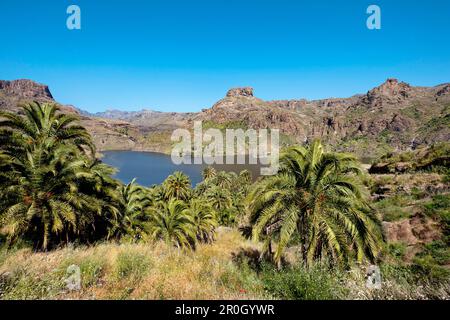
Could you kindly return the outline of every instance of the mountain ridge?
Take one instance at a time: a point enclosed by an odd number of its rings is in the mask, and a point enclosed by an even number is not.
[[[255,97],[251,87],[232,88],[210,108],[190,113],[157,111],[149,109],[137,111],[123,111],[114,109],[92,114],[70,105],[61,105],[62,111],[77,114],[92,135],[99,151],[108,150],[125,150],[169,152],[171,147],[170,136],[172,131],[177,128],[191,129],[194,121],[206,121],[209,126],[253,128],[279,128],[287,144],[300,143],[319,138],[339,151],[353,152],[361,156],[375,157],[389,151],[403,150],[421,145],[450,140],[450,83],[445,83],[430,87],[413,86],[389,77],[385,82],[363,94],[356,94],[347,98],[271,100],[267,101]],[[48,86],[26,79],[8,81],[0,80],[0,108],[15,112],[20,112],[18,105],[26,101],[55,102]]]

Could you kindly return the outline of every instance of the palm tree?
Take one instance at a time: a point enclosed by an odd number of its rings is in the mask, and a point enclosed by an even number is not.
[[[108,237],[114,237],[119,238],[125,236],[131,236],[134,240],[141,239],[145,236],[145,232],[147,217],[144,211],[151,202],[148,192],[142,187],[136,184],[135,179],[133,179],[129,184],[120,186],[117,191],[117,210],[114,210],[114,219],[111,220],[112,224],[108,233]]]
[[[282,255],[285,249],[296,236],[300,241],[303,260],[309,265],[316,260],[327,258],[333,262],[348,262],[354,255],[359,263],[366,257],[373,261],[379,253],[379,235],[378,228],[370,214],[370,209],[362,192],[362,187],[358,181],[359,165],[354,157],[344,154],[324,152],[322,145],[318,140],[308,147],[291,147],[280,157],[280,173],[262,180],[248,195],[248,209],[250,213],[250,220],[253,225],[252,235],[254,240],[264,237],[266,241],[266,250],[272,255],[272,240],[278,241],[274,256],[275,262],[280,266]]]
[[[250,171],[246,169],[244,170],[242,170],[239,174],[239,180],[240,184],[245,184],[247,185],[251,183],[252,179],[252,175]]]
[[[205,180],[213,178],[216,176],[216,171],[213,167],[209,166],[202,171],[202,176],[204,181]]]
[[[0,123],[0,149],[6,153],[16,157],[20,154],[24,155],[24,152],[35,150],[39,148],[51,149],[54,146],[61,143],[75,145],[84,154],[87,147],[91,152],[93,158],[95,154],[95,147],[89,134],[85,128],[74,123],[78,120],[77,116],[60,113],[58,105],[45,103],[34,102],[22,106],[25,117],[12,113],[0,111],[0,118],[4,118]]]
[[[33,103],[23,106],[24,117],[6,112],[0,112],[0,154],[0,165],[6,174],[1,175],[2,187],[0,206],[3,229],[11,243],[21,236],[32,239],[37,247],[46,250],[51,242],[58,243],[64,236],[66,241],[81,234],[86,227],[95,223],[95,216],[101,215],[106,202],[94,196],[98,190],[92,188],[95,178],[93,158],[95,150],[89,135],[84,128],[74,123],[76,117],[59,113],[58,107],[52,104]]]
[[[212,208],[219,212],[229,208],[232,206],[232,199],[231,195],[228,190],[215,186],[208,189],[205,195],[206,200],[210,204]]]
[[[210,206],[200,199],[191,199],[188,209],[189,214],[192,216],[193,220],[196,230],[196,236],[199,241],[207,243],[211,243],[214,239],[214,233],[217,226],[217,220],[214,211]]]
[[[203,197],[206,192],[213,186],[210,179],[206,180],[204,180],[197,184],[193,190],[193,197],[196,198]]]
[[[4,206],[6,205],[9,194],[3,191],[7,189],[7,188],[13,181],[13,177],[18,175],[13,170],[13,165],[14,159],[0,151],[0,187],[1,185],[0,194],[0,219],[4,210]]]
[[[213,186],[206,191],[204,198],[210,205],[215,211],[218,221],[221,225],[230,226],[234,224],[236,216],[236,209],[233,205],[233,198],[229,190],[221,188],[217,186]]]
[[[28,152],[28,160],[24,161],[14,158],[14,169],[17,173],[12,175],[10,182],[3,192],[8,195],[2,216],[3,228],[11,242],[15,241],[18,237],[23,235],[32,239],[37,247],[47,249],[52,238],[59,239],[63,234],[68,242],[69,237],[79,233],[85,226],[94,221],[93,216],[101,213],[102,203],[96,197],[81,191],[77,182],[79,176],[87,173],[85,159],[77,159],[78,150],[73,146],[60,145],[53,150],[52,154],[47,154],[44,164],[39,154]]]
[[[171,175],[163,182],[163,186],[165,193],[166,199],[174,198],[179,200],[183,200],[185,201],[189,199],[191,195],[191,183],[189,177],[185,174],[178,171]]]
[[[221,171],[217,173],[213,180],[213,184],[218,187],[227,189],[231,189],[233,185],[233,177],[234,177],[232,172],[228,173],[224,171]]]
[[[149,219],[148,228],[150,237],[156,240],[163,240],[167,243],[173,244],[182,248],[195,248],[196,236],[196,232],[197,230],[192,216],[189,212],[186,203],[177,199],[173,198],[168,201],[160,202],[155,206],[148,209]]]

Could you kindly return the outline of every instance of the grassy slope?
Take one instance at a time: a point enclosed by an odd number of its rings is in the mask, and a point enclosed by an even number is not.
[[[235,249],[249,246],[236,231],[219,233],[217,241],[212,245],[200,245],[195,252],[182,252],[163,243],[151,244],[126,244],[104,243],[91,247],[65,248],[46,253],[33,253],[29,248],[7,253],[3,251],[0,255],[0,274],[7,272],[12,277],[9,281],[3,280],[4,299],[43,299],[47,298],[116,299],[244,299],[263,298],[262,292],[250,274],[238,270],[237,266],[232,263],[231,254]],[[82,290],[78,292],[66,292],[64,280],[67,267],[73,264],[80,266],[82,278]]]
[[[200,245],[195,252],[183,252],[162,243],[152,244],[127,244],[105,243],[89,247],[65,248],[46,253],[34,253],[29,249],[21,249],[8,252],[0,250],[0,299],[259,299],[399,299],[422,298],[449,298],[450,289],[448,285],[430,285],[426,283],[419,283],[410,269],[398,265],[382,264],[383,280],[383,290],[370,290],[365,287],[364,266],[355,268],[349,271],[330,270],[319,266],[307,270],[295,265],[280,272],[266,265],[255,265],[249,257],[254,256],[258,249],[254,244],[242,239],[237,231],[223,229],[218,232],[217,241],[211,245]],[[81,268],[82,287],[80,291],[67,291],[64,281],[67,277],[66,270],[73,263]]]

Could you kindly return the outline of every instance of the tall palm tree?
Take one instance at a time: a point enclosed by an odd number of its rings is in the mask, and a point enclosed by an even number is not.
[[[210,206],[200,199],[191,199],[188,206],[188,213],[192,216],[193,220],[196,230],[196,235],[198,240],[202,242],[211,243],[214,239],[214,233],[217,226],[217,221],[216,216],[214,211]]]
[[[150,219],[148,224],[148,228],[150,237],[156,240],[160,239],[166,242],[182,248],[195,248],[197,230],[192,216],[189,212],[186,203],[180,200],[172,198],[170,200],[158,203],[157,205],[149,208],[148,212]]]
[[[203,197],[208,190],[213,186],[211,182],[211,179],[207,179],[209,180],[204,180],[197,184],[193,190],[193,196],[194,198]]]
[[[86,172],[86,160],[74,156],[79,153],[74,146],[60,145],[54,149],[52,155],[47,154],[44,164],[38,154],[28,152],[28,160],[24,161],[14,158],[14,169],[17,173],[3,191],[9,195],[2,215],[3,229],[7,234],[10,241],[15,241],[18,237],[23,235],[32,239],[37,247],[47,249],[52,238],[59,239],[64,236],[68,241],[71,236],[79,233],[85,226],[94,221],[93,216],[101,213],[102,202],[90,194],[81,192],[78,182],[78,176]]]
[[[189,177],[185,174],[179,171],[178,171],[168,177],[163,183],[163,187],[165,192],[166,199],[174,198],[180,200],[188,200],[191,196],[191,183]]]
[[[86,226],[95,223],[95,216],[101,214],[105,202],[95,196],[95,191],[89,188],[93,165],[94,149],[90,136],[84,128],[74,123],[77,117],[60,113],[57,105],[33,103],[23,106],[24,116],[0,111],[0,154],[2,170],[8,173],[1,176],[3,180],[0,205],[3,230],[7,233],[9,240],[13,241],[22,236],[32,239],[37,247],[47,249],[52,240],[56,243],[65,238],[66,241],[80,234]]]
[[[357,176],[361,171],[356,159],[350,155],[324,152],[322,145],[318,140],[308,147],[291,147],[280,157],[280,173],[262,180],[248,195],[248,209],[250,213],[250,220],[253,225],[252,235],[256,241],[263,236],[266,240],[266,249],[271,255],[273,239],[278,242],[274,254],[275,261],[279,266],[285,249],[296,236],[300,241],[303,259],[309,266],[317,259],[327,258],[333,262],[349,262],[352,257],[356,257],[357,261],[362,261],[364,257],[374,261],[379,252],[379,235],[378,228],[371,216],[369,207],[364,196]]]

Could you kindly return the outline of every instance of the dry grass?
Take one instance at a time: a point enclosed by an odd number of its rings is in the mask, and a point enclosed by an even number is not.
[[[449,285],[416,284],[409,276],[403,276],[403,271],[384,272],[383,286],[381,290],[373,291],[365,287],[365,266],[355,267],[351,272],[316,268],[309,270],[296,265],[279,272],[272,269],[266,269],[256,272],[244,263],[238,263],[239,257],[258,257],[260,248],[254,244],[243,239],[238,231],[225,228],[219,228],[216,241],[211,245],[199,245],[195,252],[179,250],[163,243],[144,243],[136,244],[102,243],[88,247],[68,247],[46,253],[36,253],[29,249],[23,249],[7,252],[0,250],[0,299],[195,299],[268,299],[272,298],[301,299],[448,299],[450,292]],[[81,289],[77,291],[69,291],[66,286],[67,268],[72,265],[79,266],[81,273]],[[295,260],[294,247],[286,256],[287,260]]]
[[[6,291],[3,298],[22,299],[45,299],[49,298],[62,299],[250,299],[263,298],[262,291],[255,274],[242,272],[232,261],[232,253],[243,247],[255,246],[243,240],[237,231],[229,230],[219,230],[216,243],[209,245],[200,245],[195,252],[181,251],[163,243],[149,244],[123,244],[105,243],[90,247],[65,248],[47,253],[35,253],[28,249],[22,249],[7,255],[0,267],[0,273],[14,279],[14,288]],[[73,264],[80,266],[82,290],[69,292],[65,288],[66,269]]]

